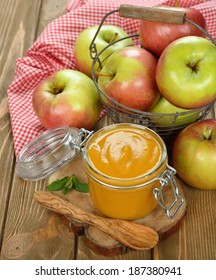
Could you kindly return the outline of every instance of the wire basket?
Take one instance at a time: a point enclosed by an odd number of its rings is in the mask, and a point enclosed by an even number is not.
[[[171,16],[167,15],[167,10],[161,13],[158,8],[147,8],[136,6],[122,4],[118,10],[114,10],[108,13],[103,17],[89,48],[91,57],[93,59],[92,66],[92,78],[96,86],[102,103],[107,113],[111,118],[114,123],[133,123],[146,126],[158,133],[161,137],[165,138],[176,133],[188,125],[203,119],[205,119],[215,102],[215,100],[206,106],[182,112],[177,112],[174,114],[161,114],[137,110],[126,106],[109,97],[99,86],[97,81],[98,79],[95,73],[96,62],[100,71],[104,62],[100,57],[110,46],[126,39],[133,38],[135,43],[139,45],[138,34],[133,34],[115,41],[111,43],[99,52],[97,52],[97,47],[95,43],[95,40],[106,18],[113,13],[119,12],[119,16],[142,19],[149,19],[154,21],[158,21],[181,24],[188,22],[199,28],[216,46],[216,42],[212,36],[204,29],[192,21],[186,18],[186,14],[179,11],[171,11]]]

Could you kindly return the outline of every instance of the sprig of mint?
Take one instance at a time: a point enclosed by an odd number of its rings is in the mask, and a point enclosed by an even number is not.
[[[74,175],[71,176],[67,176],[61,179],[54,181],[47,186],[48,191],[58,191],[62,190],[64,194],[66,194],[73,188],[78,191],[81,192],[85,193],[89,192],[88,184],[80,182],[76,176]]]

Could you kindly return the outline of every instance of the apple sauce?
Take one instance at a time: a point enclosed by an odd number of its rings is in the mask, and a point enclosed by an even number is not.
[[[95,133],[86,143],[84,151],[84,162],[89,183],[90,196],[94,205],[100,212],[109,217],[129,220],[141,218],[147,215],[156,208],[157,202],[153,194],[153,188],[160,188],[160,181],[156,179],[167,168],[167,154],[165,145],[162,139],[155,133],[149,129],[140,125],[126,124],[116,124],[104,128]]]

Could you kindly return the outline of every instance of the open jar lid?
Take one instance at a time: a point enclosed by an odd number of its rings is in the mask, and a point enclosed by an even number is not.
[[[16,168],[16,172],[18,176],[26,180],[33,180],[31,181],[39,180],[45,178],[53,173],[58,170],[72,160],[76,156],[78,151],[82,148],[83,144],[83,136],[91,134],[91,132],[82,129],[72,128],[64,126],[58,128],[50,129],[46,131],[37,137],[31,142],[23,147],[17,158]]]

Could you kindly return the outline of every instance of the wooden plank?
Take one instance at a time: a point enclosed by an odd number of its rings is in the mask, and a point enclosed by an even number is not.
[[[52,0],[54,1],[47,0],[43,0],[43,4],[41,7],[40,16],[40,20],[38,25],[37,36],[37,38],[40,34],[45,28],[52,20],[57,18],[63,14],[65,10],[66,5],[68,1],[69,0],[61,0],[63,1],[57,0]]]
[[[27,49],[31,45],[35,30],[34,26],[34,22],[37,18],[40,5],[40,1],[33,3],[24,3],[28,1],[12,0],[5,1],[0,1],[0,10],[5,12],[1,12],[0,31],[1,35],[0,40],[0,82],[1,86],[0,91],[0,164],[1,168],[0,177],[1,184],[0,193],[1,214],[0,219],[0,243],[1,245],[4,227],[5,217],[7,210],[13,175],[14,165],[14,158],[13,141],[8,106],[6,93],[9,86],[13,79],[15,67],[15,59],[22,56]],[[32,24],[28,21],[30,17]]]
[[[6,200],[8,205],[6,221],[3,228],[3,221],[1,231],[4,229],[4,237],[2,245],[1,258],[4,259],[74,259],[74,235],[69,231],[69,227],[58,216],[44,209],[33,201],[32,196],[35,191],[44,189],[46,185],[45,180],[34,182],[28,182],[14,176],[11,187],[10,197],[1,197],[2,202]],[[4,56],[5,57],[5,78],[9,71],[14,74],[14,67],[12,72],[10,68],[11,63],[15,64],[15,59],[24,55],[26,50],[32,45],[34,41],[49,21],[57,17],[64,12],[65,6],[67,1],[57,0],[53,2],[52,0],[36,1],[32,2],[27,0],[17,0],[10,3],[11,7],[9,19],[14,18],[11,22],[11,33],[9,37],[5,35],[6,39]],[[7,147],[5,152],[11,165],[11,172],[5,180],[9,179],[12,174],[13,160]],[[6,55],[6,44],[8,47],[10,56]],[[3,165],[3,156],[1,153],[1,162]],[[9,84],[9,81],[5,87],[5,91]],[[12,144],[12,136],[10,141]],[[7,183],[6,187],[10,186]]]
[[[5,229],[1,255],[1,259],[11,259],[15,260],[22,259],[70,259],[74,259],[74,235],[69,231],[69,227],[62,221],[59,216],[48,211],[33,201],[32,195],[35,191],[44,189],[46,185],[44,181],[31,182],[27,182],[19,178],[15,178],[12,190]]]

